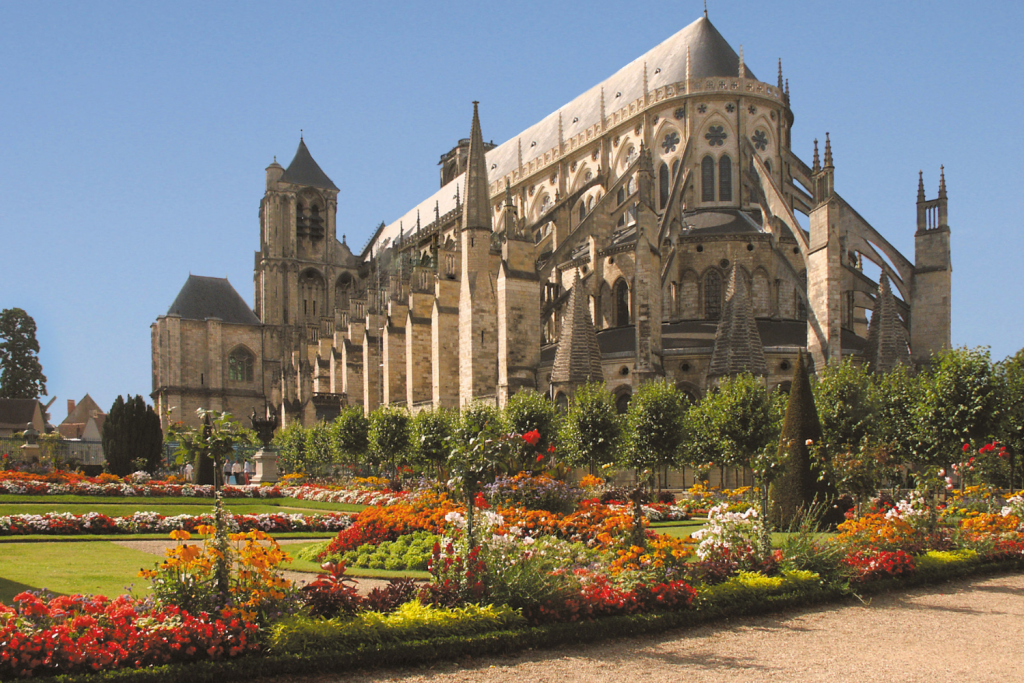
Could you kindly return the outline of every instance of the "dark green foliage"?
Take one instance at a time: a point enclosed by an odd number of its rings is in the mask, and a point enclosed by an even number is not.
[[[558,446],[560,454],[569,464],[580,467],[588,467],[593,474],[599,465],[613,462],[619,450],[622,436],[622,421],[616,410],[613,397],[602,383],[589,383],[579,387],[571,398],[567,412],[562,421],[558,435]]]
[[[821,429],[814,402],[804,358],[801,352],[795,369],[776,460],[781,464],[782,472],[772,483],[769,490],[770,504],[770,521],[779,528],[788,527],[802,509],[809,509],[815,499],[818,487],[811,465],[811,448],[821,441]]]
[[[275,432],[272,442],[272,446],[278,453],[278,465],[282,472],[287,473],[305,472],[306,462],[305,454],[306,448],[306,431],[299,422],[292,421],[285,428],[279,429]]]
[[[21,398],[34,399],[46,394],[46,381],[38,356],[40,349],[36,337],[36,324],[32,317],[19,307],[0,311],[0,398]]]
[[[1010,489],[1021,486],[1021,465],[1024,461],[1024,397],[1024,349],[998,364],[997,371],[1001,399],[1000,418],[998,422],[997,433],[1001,442],[1007,447],[1009,457],[1008,468],[1010,481],[1007,482]]]
[[[916,457],[918,463],[946,466],[959,455],[962,445],[970,442],[975,449],[993,435],[998,423],[1000,407],[997,378],[987,349],[961,347],[944,351],[934,357],[923,381],[917,400],[917,415],[920,432],[920,444]]]
[[[159,418],[151,407],[147,405],[141,396],[130,396],[126,402],[120,394],[113,404],[104,422],[102,429],[102,445],[109,471],[119,476],[130,474],[140,465],[153,474],[161,464],[163,445],[163,435]]]
[[[442,407],[422,410],[412,419],[412,442],[413,459],[416,465],[425,470],[431,470],[439,479],[444,480],[444,465],[452,449],[452,441],[458,416],[454,411]]]
[[[545,453],[555,440],[559,422],[557,409],[550,400],[533,390],[524,390],[516,393],[509,400],[502,413],[504,432],[522,435],[535,430],[540,434],[540,438],[534,447],[521,439],[513,439],[511,447],[511,456],[513,460],[509,468],[516,471],[529,469],[537,453]]]
[[[623,449],[622,465],[641,471],[674,464],[684,439],[684,409],[681,395],[672,384],[662,381],[651,381],[641,385],[631,400],[626,417],[627,448]]]
[[[333,424],[320,420],[306,430],[304,454],[305,471],[309,474],[321,477],[330,476],[335,458]]]
[[[364,412],[363,408],[359,406],[350,406],[342,411],[334,421],[333,430],[334,448],[337,455],[342,461],[352,463],[362,462],[366,454],[369,446],[369,421]]]
[[[831,454],[858,448],[871,431],[873,410],[870,400],[870,378],[864,365],[854,365],[848,357],[839,364],[826,366],[817,376],[813,387],[814,399],[822,431],[821,446]]]
[[[368,437],[370,455],[376,461],[381,463],[389,477],[396,478],[398,467],[405,463],[411,444],[411,421],[408,411],[401,407],[386,405],[378,408],[371,413]]]
[[[874,441],[885,445],[894,458],[901,462],[913,462],[915,453],[918,449],[918,434],[917,405],[921,388],[921,379],[901,365],[890,372],[872,376],[870,386],[870,403],[874,411],[870,418]]]

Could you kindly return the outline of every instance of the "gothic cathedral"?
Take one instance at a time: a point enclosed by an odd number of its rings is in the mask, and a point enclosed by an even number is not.
[[[639,383],[660,377],[697,399],[721,378],[746,371],[764,378],[766,386],[785,389],[798,353],[808,351],[815,368],[851,357],[876,372],[924,362],[950,344],[950,248],[945,181],[941,174],[937,198],[928,200],[920,177],[914,261],[902,255],[837,193],[831,143],[826,133],[821,159],[816,141],[810,166],[790,149],[793,112],[780,61],[776,83],[758,80],[705,15],[605,80],[503,144],[484,143],[478,105],[474,102],[470,136],[441,158],[441,188],[390,224],[382,224],[358,254],[337,233],[338,188],[317,164],[302,140],[288,168],[271,163],[260,208],[260,242],[255,257],[253,310],[224,279],[190,276],[169,310],[152,325],[153,399],[162,418],[193,420],[196,407],[208,407],[244,416],[271,408],[286,422],[334,418],[344,406],[462,406],[474,400],[502,404],[519,389],[537,390],[563,405],[582,382],[604,380],[622,410]]]

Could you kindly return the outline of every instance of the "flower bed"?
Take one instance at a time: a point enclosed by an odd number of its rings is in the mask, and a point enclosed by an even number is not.
[[[41,515],[22,515],[0,516],[0,536],[39,535],[115,534],[160,533],[181,529],[194,532],[202,525],[209,525],[213,523],[214,514],[165,516],[154,512],[138,512],[128,517],[112,517],[99,513],[92,512],[81,515],[66,513],[48,513]],[[231,531],[302,532],[334,532],[343,530],[351,526],[351,516],[344,514],[323,514],[311,515],[275,513],[251,515],[235,515],[227,513],[225,517]]]
[[[122,480],[111,475],[89,478],[71,473],[60,473],[59,478],[52,475],[35,475],[17,472],[0,472],[0,493],[27,495],[70,495],[116,497],[177,497],[214,498],[214,487],[209,485],[175,484],[155,480],[135,483]],[[224,498],[250,498],[259,499],[280,498],[284,495],[279,487],[254,485],[242,486],[227,485],[220,489]]]
[[[123,668],[141,668],[161,664],[231,658],[258,651],[257,626],[235,617],[223,618],[206,614],[192,615],[172,605],[157,606],[152,603],[122,596],[111,601],[104,597],[60,596],[48,600],[27,592],[14,596],[14,607],[0,606],[0,679],[46,674],[94,672]]]
[[[285,487],[281,489],[282,495],[299,500],[307,500],[319,502],[342,503],[372,506],[386,506],[408,501],[417,496],[415,492],[405,491],[346,489],[342,489],[308,484],[303,486]]]

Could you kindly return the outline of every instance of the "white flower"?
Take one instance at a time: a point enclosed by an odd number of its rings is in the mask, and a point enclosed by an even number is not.
[[[812,439],[807,439],[805,442],[806,447],[807,446],[809,446],[813,445],[813,441]]]

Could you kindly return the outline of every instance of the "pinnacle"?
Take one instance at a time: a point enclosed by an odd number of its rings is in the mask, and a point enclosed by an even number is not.
[[[733,264],[726,293],[726,301],[721,320],[717,328],[714,348],[708,372],[708,378],[736,375],[745,372],[758,376],[767,376],[768,370],[762,343],[752,309],[746,279],[739,272],[739,267]]]

